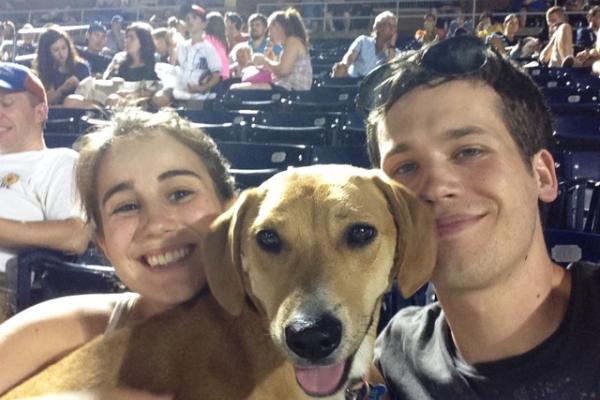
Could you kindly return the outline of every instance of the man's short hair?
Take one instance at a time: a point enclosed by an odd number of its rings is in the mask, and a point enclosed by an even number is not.
[[[258,20],[262,22],[262,23],[266,28],[267,24],[267,18],[264,14],[260,13],[254,13],[250,15],[248,19],[248,25],[250,25],[254,20]]]
[[[206,14],[207,14],[206,10],[202,7],[198,5],[194,4],[185,4],[187,5],[183,5],[180,9],[180,14],[181,18],[185,18],[187,14],[193,14],[197,16],[204,21],[206,21]]]
[[[587,14],[587,18],[588,22],[592,22],[591,21],[597,13],[600,13],[600,6],[595,6],[591,8],[590,9]]]
[[[532,156],[542,149],[549,147],[553,131],[551,116],[540,91],[530,76],[506,57],[489,47],[483,47],[481,40],[471,37],[458,37],[449,40],[479,41],[486,60],[479,68],[464,74],[446,74],[435,71],[421,63],[424,53],[436,43],[417,51],[403,56],[394,62],[391,74],[386,81],[389,85],[384,102],[381,106],[371,111],[367,123],[367,136],[369,155],[374,166],[380,166],[381,162],[378,139],[378,126],[392,106],[404,96],[413,90],[420,87],[431,88],[452,81],[460,80],[483,83],[491,87],[499,96],[498,110],[526,165],[530,170]],[[463,56],[457,52],[454,57],[462,61]]]
[[[238,13],[234,12],[227,12],[225,15],[225,20],[230,21],[236,28],[239,32],[241,30],[243,23],[243,21],[241,17]]]
[[[99,21],[94,21],[90,23],[87,30],[87,33],[100,32],[106,33],[108,31],[107,30],[103,23]]]
[[[168,29],[163,27],[159,28],[157,28],[152,30],[152,34],[153,38],[158,39],[167,39],[167,37]]]
[[[47,103],[47,98],[45,89],[40,79],[28,68],[19,64],[7,62],[0,62],[0,90],[4,90],[10,92],[26,92],[36,100],[38,105],[39,102]]]
[[[373,25],[373,30],[376,30],[378,27],[385,19],[390,18],[396,18],[395,14],[391,11],[387,10],[380,13],[375,17]]]

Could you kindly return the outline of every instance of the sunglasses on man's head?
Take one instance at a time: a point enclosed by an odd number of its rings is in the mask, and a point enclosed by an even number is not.
[[[433,73],[443,76],[459,76],[468,75],[479,70],[487,63],[486,46],[482,40],[473,36],[458,36],[443,40],[429,47],[422,52],[416,54],[415,58],[411,61],[423,67]],[[363,79],[359,87],[359,93],[356,101],[357,109],[367,116],[369,112],[382,106],[389,97],[396,77],[394,73],[398,68],[398,62],[393,61],[374,69]]]

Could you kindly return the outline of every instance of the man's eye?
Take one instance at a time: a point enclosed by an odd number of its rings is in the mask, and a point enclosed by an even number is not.
[[[139,207],[137,203],[131,202],[133,203],[129,203],[121,204],[114,208],[112,213],[110,214],[119,214],[131,212],[137,210]]]
[[[460,158],[465,158],[476,157],[482,154],[483,150],[479,148],[466,148],[457,152],[457,157]]]

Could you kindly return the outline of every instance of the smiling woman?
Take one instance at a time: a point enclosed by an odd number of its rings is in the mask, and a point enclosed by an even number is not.
[[[154,114],[131,110],[116,116],[111,124],[83,137],[79,143],[80,159],[77,168],[78,188],[89,223],[94,227],[97,242],[113,265],[118,276],[132,292],[123,294],[106,294],[75,296],[52,300],[33,307],[17,315],[0,326],[0,364],[14,367],[0,369],[0,394],[41,368],[58,359],[95,337],[128,323],[145,319],[190,299],[204,287],[206,279],[200,265],[199,242],[213,218],[225,210],[233,196],[233,179],[228,175],[226,163],[210,138],[171,111],[164,111]]]

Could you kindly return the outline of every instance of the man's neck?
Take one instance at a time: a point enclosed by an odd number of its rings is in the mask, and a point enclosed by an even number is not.
[[[482,289],[457,292],[436,287],[441,304],[452,332],[453,339],[458,351],[466,361],[473,364],[494,361],[522,354],[534,348],[554,333],[562,321],[566,312],[571,288],[571,275],[548,258],[543,241],[536,248],[532,248],[525,262],[507,273],[503,280],[493,286]]]
[[[194,44],[201,42],[204,40],[204,32],[202,31],[198,33],[194,33],[190,35],[191,43]]]
[[[253,48],[257,48],[261,46],[263,42],[266,38],[264,37],[263,37],[256,39],[252,39],[252,46]]]

